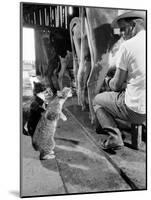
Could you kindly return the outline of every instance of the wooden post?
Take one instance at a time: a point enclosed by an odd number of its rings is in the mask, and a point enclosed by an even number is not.
[[[42,24],[43,25],[45,25],[45,15],[44,8],[42,8],[41,11]]]
[[[62,6],[60,6],[60,25],[62,28]]]
[[[55,15],[56,21],[55,19],[56,23],[56,27],[59,27],[59,7],[58,5],[55,9]]]
[[[26,25],[28,22],[28,17],[26,13],[24,16],[24,21]]]
[[[55,20],[54,13],[55,15],[54,10],[54,9],[52,9],[52,27],[56,26],[55,25]]]
[[[67,30],[67,6],[65,6],[65,27]]]
[[[55,6],[55,16],[54,14],[55,20],[55,27],[57,27],[57,8]]]
[[[51,7],[50,5],[49,16],[50,17],[49,20],[50,24],[48,25],[52,26],[52,12]]]
[[[57,26],[58,28],[60,24],[59,21],[59,6],[57,6]]]
[[[33,13],[30,13],[30,24],[33,24]]]
[[[33,26],[35,23],[35,12],[32,12],[32,19],[31,17],[32,21]]]
[[[34,11],[34,23],[36,26],[36,13]]]
[[[50,12],[48,7],[47,9],[47,21],[49,27],[50,25]]]
[[[40,25],[39,12],[39,10],[37,10],[35,11],[36,21],[36,25]]]
[[[65,7],[63,7],[62,12],[62,27],[65,28]]]
[[[44,12],[45,24],[47,27],[47,13],[46,8],[44,8]]]
[[[39,10],[39,20],[41,26],[42,24],[42,19],[41,14],[41,10]]]
[[[133,124],[131,125],[132,131],[132,146],[136,149],[140,149],[140,148],[142,141],[142,125],[139,125]]]
[[[28,24],[30,24],[30,14],[28,12]]]

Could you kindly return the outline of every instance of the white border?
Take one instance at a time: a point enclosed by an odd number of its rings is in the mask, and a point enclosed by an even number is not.
[[[19,0],[11,0],[9,1],[1,1],[0,12],[1,25],[0,34],[0,88],[0,130],[0,198],[3,199],[9,200],[18,198],[17,193],[19,190],[19,122]],[[77,1],[70,0],[60,1],[62,0],[41,1],[34,1],[34,0],[30,2],[53,3],[61,3],[73,5],[102,6],[100,7],[120,7],[125,8],[144,9],[148,9],[148,57],[151,57],[149,53],[149,49],[151,24],[150,16],[151,6],[147,0],[138,1],[127,0],[123,1],[117,0],[96,0],[75,0]],[[137,198],[137,200],[141,199],[149,199],[149,194],[151,193],[150,186],[151,186],[149,177],[151,177],[150,168],[148,167],[148,191],[130,192],[104,193],[96,194],[76,195],[68,196],[46,197],[36,198],[39,199],[68,199],[83,199],[81,200],[93,199],[100,200],[98,199],[112,200],[116,200],[120,198],[124,200]],[[148,155],[150,155],[150,147],[151,142],[150,131],[150,111],[148,114]],[[150,62],[148,62],[148,97],[151,96],[149,91],[151,87],[150,74]],[[150,166],[151,160],[148,156],[148,165]],[[148,102],[148,111],[150,106],[149,107],[150,97]],[[33,199],[32,197],[27,199]]]

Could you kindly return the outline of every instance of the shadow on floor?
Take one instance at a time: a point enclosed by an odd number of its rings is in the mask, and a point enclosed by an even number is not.
[[[16,190],[12,191],[9,191],[10,194],[16,197],[20,197],[20,195],[19,191],[14,191]]]

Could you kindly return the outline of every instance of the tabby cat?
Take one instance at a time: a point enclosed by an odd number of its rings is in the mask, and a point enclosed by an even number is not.
[[[55,147],[54,135],[56,130],[57,123],[60,118],[65,121],[67,120],[66,116],[62,113],[62,109],[63,105],[67,99],[67,98],[72,96],[72,92],[71,88],[65,87],[64,87],[62,91],[58,91],[56,97],[52,100],[48,100],[48,104],[45,112],[43,113],[41,118],[38,124],[34,133],[32,142],[34,149],[39,151],[40,153],[40,159],[42,160],[55,158],[54,151],[53,151]]]

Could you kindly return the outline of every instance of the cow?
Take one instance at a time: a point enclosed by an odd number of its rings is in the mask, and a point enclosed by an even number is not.
[[[119,36],[114,37],[111,25],[113,20],[118,14],[118,9],[91,8],[81,8],[80,14],[80,18],[75,18],[71,20],[70,26],[71,48],[72,46],[73,58],[74,72],[78,94],[78,102],[84,109],[85,105],[85,88],[87,91],[91,122],[93,123],[95,120],[95,116],[92,104],[92,102],[96,94],[98,94],[101,88],[109,68],[109,64],[111,51],[115,43],[119,40]]]

